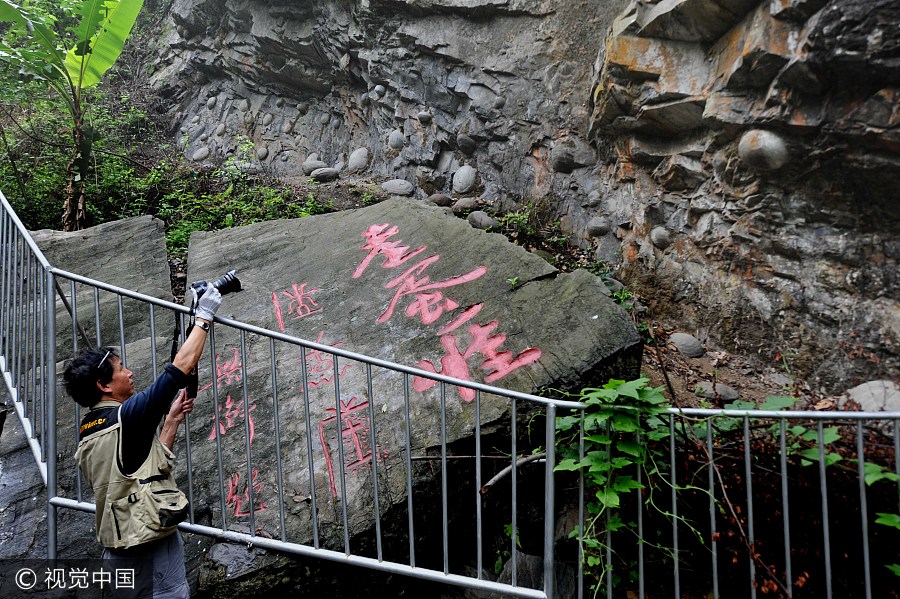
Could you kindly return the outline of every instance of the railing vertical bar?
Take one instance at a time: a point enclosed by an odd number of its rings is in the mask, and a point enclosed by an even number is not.
[[[604,550],[605,556],[605,571],[604,576],[606,584],[606,598],[613,598],[612,553],[612,535],[610,527],[611,525],[611,515],[610,510],[606,509],[605,514],[606,523],[605,540],[606,546]]]
[[[406,487],[408,518],[409,564],[411,568],[415,566],[414,511],[413,498],[412,475],[411,436],[410,401],[409,386],[409,374],[404,372],[403,377],[405,421],[405,444],[406,466]]]
[[[77,314],[77,310],[78,306],[76,294],[76,284],[74,280],[70,280],[70,293],[71,299],[70,304],[72,311],[72,340],[73,354],[78,352],[79,349],[78,344],[78,336],[77,334],[79,325],[80,325]]]
[[[832,571],[831,558],[830,535],[829,513],[827,492],[826,467],[824,441],[824,428],[823,423],[820,419],[817,423],[817,438],[819,457],[820,488],[822,507],[823,533],[823,539],[826,579],[826,595],[828,599],[832,599]]]
[[[20,396],[21,350],[20,344],[21,340],[21,321],[22,301],[21,301],[23,281],[23,257],[19,252],[19,244],[22,243],[24,253],[24,239],[21,235],[17,235],[16,241],[14,262],[16,287],[14,295],[14,329],[12,333],[14,336],[14,348],[12,357],[13,371],[13,383]]]
[[[36,373],[36,388],[30,404],[27,401],[22,404],[23,414],[30,419],[31,427],[30,438],[35,440],[37,433],[37,417],[38,407],[44,390],[45,384],[43,379],[44,373],[43,367],[45,363],[45,357],[43,353],[45,347],[44,338],[46,315],[42,313],[46,308],[46,300],[41,292],[43,288],[44,280],[44,276],[40,276],[41,281],[37,289],[37,297],[42,306],[44,306],[36,331],[40,340],[40,358],[35,360]],[[12,356],[7,355],[7,367],[12,375],[12,367],[10,363]],[[23,398],[21,392],[17,389],[16,401],[22,401]],[[13,337],[11,329],[8,336]]]
[[[155,314],[155,308],[153,304],[148,304],[149,308],[149,321],[150,335],[151,357],[151,371],[152,379],[155,380],[158,375],[158,368],[157,364],[158,360],[158,352],[156,335]]]
[[[31,286],[31,302],[34,307],[34,313],[31,320],[31,364],[30,388],[28,394],[33,410],[38,392],[38,344],[41,340],[38,337],[38,330],[39,322],[44,312],[43,307],[43,298],[40,297],[40,287],[43,283],[44,278],[40,274],[42,269],[36,264],[33,279]],[[28,414],[27,409],[24,413]]]
[[[752,553],[755,553],[754,506],[753,499],[752,466],[750,435],[749,416],[744,416],[743,422],[744,452],[746,487],[747,513],[748,538],[751,554],[749,556],[749,577],[750,595],[752,599],[756,599],[756,564]]]
[[[94,301],[95,323],[95,327],[96,345],[98,348],[103,346],[101,335],[100,305],[100,291],[98,287],[94,287]]]
[[[280,537],[282,542],[286,542],[285,509],[283,478],[283,468],[281,452],[280,421],[280,413],[278,393],[277,378],[276,350],[274,338],[269,337],[271,386],[273,406],[273,419],[276,466],[276,480],[279,502],[279,517]]]
[[[676,470],[675,435],[675,414],[670,414],[670,463],[672,514],[673,556],[673,590],[675,599],[680,599],[681,595],[680,590],[680,563],[678,533],[677,481]]]
[[[711,567],[713,590],[713,599],[719,599],[718,561],[717,522],[716,513],[717,515],[715,492],[715,464],[714,445],[712,431],[712,427],[713,423],[712,418],[707,418],[706,435],[707,451],[709,455],[708,476],[709,503],[710,519],[711,551]]]
[[[641,464],[636,464],[636,480],[639,486],[635,491],[637,498],[637,531],[638,535],[637,539],[638,551],[638,596],[643,599],[645,596],[645,570],[644,541],[643,510],[643,469]]]
[[[26,385],[27,377],[25,376],[24,365],[26,358],[26,345],[27,341],[24,337],[25,322],[27,311],[27,307],[25,298],[27,289],[27,279],[30,273],[28,271],[28,255],[30,252],[24,237],[22,235],[22,253],[20,257],[19,295],[18,299],[19,307],[19,312],[17,322],[17,368],[18,374],[17,376],[18,386],[21,392]],[[28,400],[27,391],[22,395],[25,395],[24,400]],[[42,435],[46,428],[44,425],[42,431]]]
[[[374,405],[375,402],[373,390],[372,369],[371,364],[366,364],[366,369],[368,400],[368,408],[370,423],[370,442],[373,489],[375,520],[376,544],[376,550],[377,558],[379,562],[383,560],[382,549],[381,514],[379,500],[378,471],[377,463],[378,461],[377,438]]]
[[[555,428],[556,418],[556,406],[552,403],[547,406],[546,425],[546,437],[545,490],[544,533],[544,592],[548,599],[553,599],[555,595],[554,561],[555,503],[555,490],[554,469],[556,460],[555,451],[556,432]]]
[[[604,578],[606,586],[606,598],[611,599],[613,595],[612,556],[611,512],[608,508],[604,510],[606,527],[605,534],[605,546],[603,550],[604,554],[605,566]],[[608,420],[604,422],[604,435],[610,438],[610,425]]]
[[[24,391],[23,396],[26,402],[30,399],[33,402],[32,383],[35,379],[35,356],[32,352],[31,346],[33,337],[30,333],[32,317],[35,307],[32,303],[37,299],[32,297],[32,288],[36,286],[37,276],[32,259],[32,253],[28,252],[27,268],[24,304],[25,316],[23,320],[24,374],[22,389]]]
[[[9,371],[11,367],[10,360],[10,353],[12,345],[12,336],[10,333],[12,329],[12,287],[14,267],[13,262],[14,230],[11,218],[7,218],[7,233],[4,243],[3,254],[4,252],[4,264],[3,275],[4,279],[3,298],[3,352],[5,369]]]
[[[300,360],[301,366],[301,381],[305,404],[305,419],[307,448],[308,470],[310,493],[310,505],[311,523],[313,534],[313,541],[315,549],[319,549],[319,542],[318,520],[317,501],[315,483],[315,464],[313,451],[312,432],[312,425],[311,402],[308,381],[308,366],[305,346],[300,346],[301,356]],[[323,447],[323,451],[328,451],[327,447]],[[325,442],[323,437],[323,446]]]
[[[25,285],[23,303],[24,316],[23,321],[23,342],[22,340],[24,359],[23,379],[22,390],[24,391],[23,396],[26,402],[34,396],[30,393],[31,387],[31,383],[34,367],[28,368],[33,361],[30,350],[30,345],[31,337],[29,334],[32,309],[32,303],[31,290],[35,282],[36,277],[33,268],[31,252],[28,252],[25,279]]]
[[[71,305],[73,320],[73,354],[77,354],[79,350],[77,332],[79,324],[77,317],[77,311],[78,307],[76,293],[76,284],[74,280],[70,280],[70,285]],[[73,402],[75,407],[75,425],[73,429],[75,444],[77,446],[79,439],[79,431],[81,419],[80,406],[77,402]],[[80,468],[76,468],[76,498],[79,503],[83,501],[82,474]]]
[[[185,414],[184,428],[185,432],[185,444],[187,475],[187,485],[188,489],[187,496],[189,505],[194,506],[193,491],[193,475],[192,454],[190,434],[190,414]],[[156,369],[157,353],[155,341],[155,327],[153,305],[149,303],[150,311],[149,315],[150,321],[151,343],[151,358],[153,375],[154,381],[156,377]],[[178,314],[177,316],[179,327],[179,343],[184,344],[184,314]],[[192,508],[189,512],[189,521],[191,524],[195,523],[194,516],[194,511]]]
[[[442,529],[443,569],[444,575],[449,574],[449,540],[448,519],[449,515],[448,504],[447,450],[446,431],[446,384],[441,381],[440,388],[440,410],[441,414],[440,421],[441,455],[441,483]]]
[[[13,309],[12,294],[14,265],[13,261],[14,233],[14,226],[9,217],[7,224],[8,233],[5,242],[4,255],[4,353],[5,367],[8,372],[11,369],[10,356],[12,345],[12,317]]]
[[[221,518],[221,527],[223,530],[227,529],[226,495],[225,492],[223,459],[221,438],[222,434],[222,426],[220,418],[221,405],[219,401],[218,388],[217,382],[215,376],[217,364],[216,363],[216,349],[215,322],[211,322],[208,334],[210,349],[210,365],[213,378],[213,383],[211,388],[212,394],[214,419],[217,462],[219,489],[220,512]]]
[[[898,500],[900,500],[900,419],[893,419],[894,429],[894,451],[895,473],[898,478]]]
[[[247,360],[246,331],[240,330],[242,391],[242,398],[244,425],[245,453],[247,464],[247,475],[246,484],[249,509],[249,521],[250,535],[256,536],[255,517],[255,506],[253,468],[252,461],[251,444],[252,444],[250,423],[249,408],[250,399],[247,384]],[[216,385],[216,370],[212,370],[212,384]]]
[[[21,235],[16,235],[16,244],[13,250],[13,275],[15,283],[15,287],[13,290],[13,302],[12,306],[13,314],[13,322],[12,329],[9,333],[13,341],[12,350],[9,357],[9,369],[12,374],[12,379],[13,385],[18,392],[20,386],[21,364],[18,359],[22,354],[19,344],[19,336],[23,327],[20,328],[22,311],[22,301],[18,298],[22,293],[22,280],[24,277],[22,270],[19,266],[22,258],[19,254],[19,243],[24,245],[25,241]],[[41,431],[43,435],[43,429]]]
[[[126,343],[125,334],[124,321],[123,298],[122,294],[117,294],[118,321],[119,323],[119,335],[121,358],[123,366],[127,367]]]
[[[47,450],[45,454],[47,465],[47,517],[48,539],[48,559],[55,559],[57,552],[57,508],[51,502],[57,495],[57,453],[56,422],[56,316],[56,306],[54,294],[49,291],[55,288],[55,279],[51,270],[47,269],[46,274],[46,279],[43,289],[46,306],[46,333],[48,340],[46,347],[47,356],[46,361],[47,370],[42,380],[46,389],[47,403],[47,415],[46,419],[50,424],[50,433],[47,437]]]
[[[513,398],[511,402],[510,418],[511,436],[510,442],[511,446],[511,548],[511,584],[513,587],[518,586],[517,574],[518,576],[517,567],[518,558],[517,543],[518,534],[517,527],[517,415],[517,401]]]
[[[789,599],[793,594],[792,562],[790,528],[789,499],[787,458],[786,435],[786,419],[781,417],[779,431],[780,466],[782,506],[784,537],[785,567],[785,588]]]
[[[863,421],[857,421],[857,442],[858,470],[860,501],[860,512],[862,533],[863,555],[865,593],[866,599],[872,599],[871,565],[870,561],[868,519],[868,511],[865,478],[865,456],[863,432]]]
[[[45,431],[47,398],[52,389],[55,398],[55,381],[48,378],[47,374],[51,369],[55,370],[56,341],[55,337],[56,307],[54,295],[47,286],[47,279],[53,280],[52,273],[46,278],[42,276],[41,295],[41,300],[47,304],[47,312],[41,320],[40,332],[41,336],[41,363],[40,367],[41,381],[40,403],[41,417],[41,444],[42,460],[47,461],[46,435]],[[33,428],[31,432],[34,436],[37,422],[36,410],[38,401],[32,403],[35,414],[32,419]],[[51,354],[54,358],[54,363],[49,362]],[[55,404],[53,408],[55,413]]]
[[[0,356],[5,358],[6,354],[6,329],[5,320],[8,310],[5,291],[8,267],[8,263],[6,255],[7,239],[7,215],[5,210],[0,210]]]
[[[335,354],[331,354],[333,361],[334,372],[335,374],[333,378],[335,398],[336,438],[338,447],[339,463],[338,471],[339,475],[341,494],[341,507],[343,527],[344,545],[344,554],[350,556],[349,533],[348,500],[346,488],[346,484],[345,469],[346,465],[343,444],[343,426],[341,398],[339,375],[340,371],[338,356]]]
[[[482,478],[481,417],[481,394],[480,390],[476,390],[475,395],[475,473],[476,480],[475,489],[476,525],[476,556],[477,578],[482,580],[483,560],[483,533],[482,504],[480,490],[482,486]]]
[[[584,545],[582,540],[584,536],[585,526],[585,513],[584,494],[585,490],[584,473],[583,469],[579,469],[578,474],[578,550],[577,554],[578,558],[577,575],[577,595],[578,599],[583,599],[584,593],[584,571],[583,567],[584,555]],[[579,463],[583,462],[585,457],[585,440],[584,436],[585,426],[585,413],[582,409],[580,412],[579,435]]]
[[[193,491],[193,477],[192,458],[191,427],[190,422],[191,418],[190,414],[185,414],[184,426],[186,459],[187,467],[187,485],[188,489],[187,494],[188,501],[191,506],[195,505]],[[189,520],[191,524],[195,523],[194,518],[194,512],[192,508],[189,512]]]

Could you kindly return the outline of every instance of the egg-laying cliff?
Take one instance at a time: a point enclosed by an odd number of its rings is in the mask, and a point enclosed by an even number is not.
[[[150,78],[171,107],[174,134],[185,143],[185,155],[201,164],[233,163],[283,177],[307,177],[315,166],[334,168],[341,179],[406,179],[420,198],[439,191],[457,197],[478,196],[498,210],[527,199],[548,200],[575,243],[596,249],[597,257],[617,265],[624,280],[645,297],[656,315],[674,317],[688,330],[722,348],[760,357],[836,391],[870,379],[896,378],[898,372],[900,215],[894,193],[900,182],[898,2],[890,0],[663,0],[658,2],[515,0],[329,0],[313,3],[242,0],[174,0]]]

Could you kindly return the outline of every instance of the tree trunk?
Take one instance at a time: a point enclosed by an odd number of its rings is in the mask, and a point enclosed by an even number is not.
[[[89,162],[91,140],[84,134],[83,117],[80,111],[80,104],[76,102],[76,115],[73,133],[74,154],[67,166],[67,181],[66,194],[62,219],[63,231],[70,231],[80,230],[86,228],[86,200],[84,190],[84,184],[87,174]]]

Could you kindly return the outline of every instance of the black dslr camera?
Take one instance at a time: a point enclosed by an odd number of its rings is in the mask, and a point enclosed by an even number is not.
[[[221,295],[225,295],[242,289],[240,280],[236,276],[236,270],[231,270],[220,278],[212,282],[211,285],[219,290]],[[193,302],[195,306],[198,300],[207,290],[210,283],[204,280],[192,282],[190,286],[193,294]]]
[[[214,287],[218,289],[222,296],[242,289],[240,280],[236,276],[236,270],[231,270],[220,278],[210,283],[204,280],[195,281],[189,285],[193,296],[192,303],[192,310],[196,310],[199,298],[206,292],[210,284]],[[193,398],[197,397],[198,381],[198,374],[196,368],[188,375],[188,380],[186,388],[188,397]],[[177,339],[173,340],[172,357],[173,361],[177,350]],[[192,324],[188,331],[192,328]]]

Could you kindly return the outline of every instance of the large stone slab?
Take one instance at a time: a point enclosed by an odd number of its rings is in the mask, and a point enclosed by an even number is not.
[[[521,391],[575,386],[587,379],[634,376],[638,373],[642,344],[627,313],[610,300],[600,279],[583,270],[566,275],[499,235],[481,231],[428,202],[396,198],[359,210],[192,235],[189,253],[189,279],[212,279],[235,267],[245,289],[225,297],[219,315],[311,341],[426,370]],[[246,529],[252,512],[256,529],[279,536],[278,501],[286,501],[288,539],[311,542],[310,495],[316,491],[319,531],[325,546],[342,547],[342,502],[347,504],[351,537],[373,526],[372,466],[375,462],[382,510],[405,502],[406,434],[412,455],[421,455],[440,446],[443,427],[448,443],[472,437],[477,404],[483,423],[503,422],[511,406],[507,399],[485,393],[476,403],[472,391],[438,383],[373,366],[370,382],[365,364],[315,349],[305,350],[290,344],[215,326],[216,386],[219,419],[216,425],[210,358],[201,360],[200,396],[191,422],[196,464],[209,464],[203,476],[195,475],[195,502],[210,504],[213,522],[219,522],[218,449],[223,453],[223,474],[229,485],[228,526]],[[277,390],[281,446],[275,444],[273,389]],[[278,495],[276,456],[283,461],[285,493]],[[251,447],[251,465],[246,460],[246,445]],[[446,422],[441,419],[441,405],[446,405]]]
[[[65,232],[46,230],[35,231],[31,235],[52,266],[125,289],[169,301],[173,300],[166,252],[163,222],[150,216],[142,216],[104,224],[76,232]],[[119,295],[102,290],[98,296],[100,317],[100,343],[121,347],[123,332],[126,345],[134,340],[150,337],[149,312],[146,304],[127,298],[122,299],[123,331],[119,326]],[[76,304],[78,321],[92,344],[96,344],[97,338],[95,293],[93,288],[77,284],[76,289]],[[70,355],[73,346],[71,317],[61,301],[57,299],[58,354],[61,359]],[[169,316],[155,323],[157,334],[174,330],[174,320]],[[58,283],[70,304],[72,299],[70,281],[60,278]],[[84,342],[79,338],[79,347]]]

